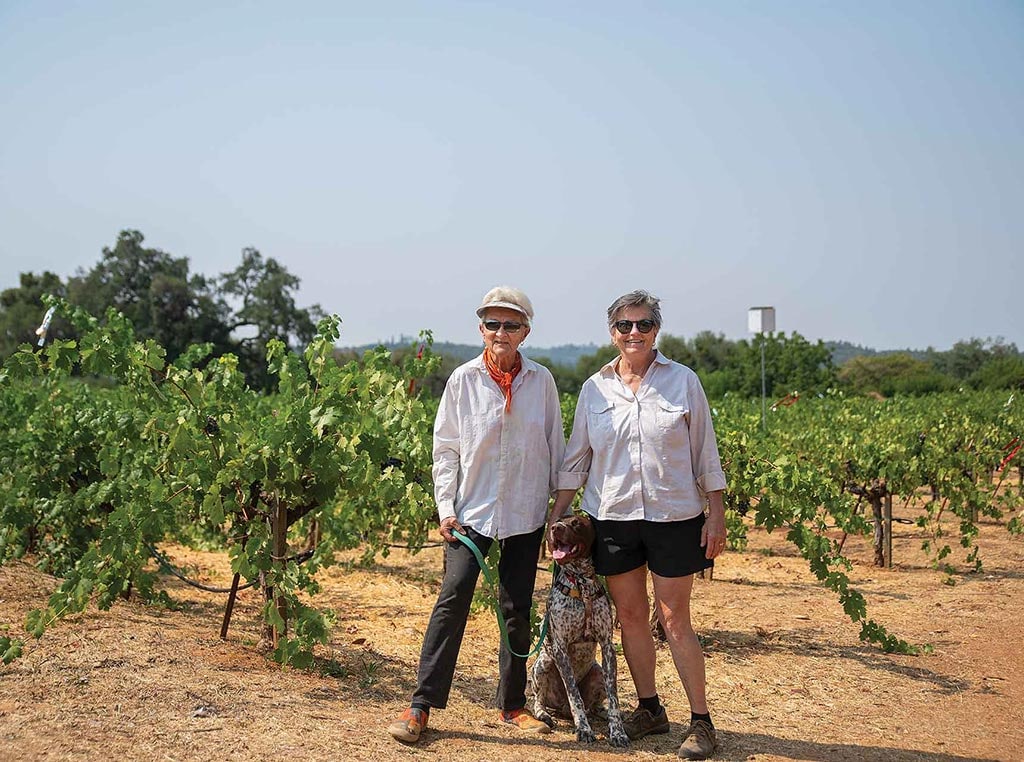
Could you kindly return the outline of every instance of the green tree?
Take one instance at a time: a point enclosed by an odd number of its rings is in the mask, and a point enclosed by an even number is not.
[[[709,398],[718,398],[729,392],[738,392],[742,386],[742,376],[738,370],[744,350],[737,341],[728,339],[722,334],[716,334],[710,331],[701,331],[691,339],[667,335],[659,336],[658,343],[659,350],[666,356],[691,368],[696,371]]]
[[[956,342],[950,350],[942,352],[929,348],[927,356],[938,371],[950,376],[959,381],[964,381],[977,372],[987,363],[995,359],[1009,357],[1019,357],[1020,355],[1015,344],[1006,344],[1002,338],[988,339],[972,338],[968,340]]]
[[[568,367],[556,365],[546,358],[533,358],[547,366],[551,371],[559,392],[574,395],[578,395],[583,383],[606,363],[617,355],[616,347],[610,345],[600,348],[594,354],[581,356],[573,367]]]
[[[177,358],[189,345],[210,342],[218,355],[233,349],[227,325],[227,309],[205,277],[190,275],[188,259],[175,257],[159,249],[144,247],[144,235],[136,230],[123,230],[114,245],[103,249],[101,260],[89,272],[80,272],[68,281],[68,300],[93,314],[103,315],[111,306],[129,319],[140,339],[152,338],[166,348],[170,359]]]
[[[838,380],[840,385],[852,392],[860,394],[876,393],[887,397],[897,393],[910,394],[922,394],[950,390],[955,382],[935,369],[931,363],[913,358],[906,352],[881,355],[853,357],[838,369]]]
[[[765,371],[766,391],[769,397],[781,397],[793,391],[804,393],[823,391],[835,384],[836,372],[831,360],[830,350],[820,340],[813,344],[797,332],[792,332],[789,337],[781,332],[765,335]],[[736,391],[745,396],[759,396],[761,392],[761,339],[739,341],[736,381],[740,384]]]
[[[242,262],[235,270],[222,276],[219,282],[220,295],[235,307],[227,327],[234,337],[241,367],[252,385],[266,389],[272,380],[266,371],[265,360],[268,344],[273,339],[281,340],[292,352],[309,343],[316,333],[316,323],[325,315],[318,304],[305,309],[297,306],[294,295],[300,284],[300,279],[291,274],[273,258],[264,258],[256,248],[249,247],[242,250]]]
[[[659,336],[658,347],[664,355],[691,368],[703,375],[724,369],[736,363],[742,354],[737,342],[726,338],[723,334],[716,334],[710,331],[701,331],[690,340],[670,335]]]
[[[991,359],[969,377],[968,381],[972,387],[979,389],[1024,389],[1024,357],[1016,356],[1004,356]]]
[[[9,356],[22,344],[36,342],[35,330],[40,324],[46,309],[42,301],[42,295],[51,294],[61,297],[66,296],[66,287],[60,277],[52,272],[47,271],[39,275],[30,272],[21,274],[18,287],[6,289],[0,293],[0,360]],[[52,320],[47,336],[51,338],[66,338],[68,331],[68,325],[59,315]]]

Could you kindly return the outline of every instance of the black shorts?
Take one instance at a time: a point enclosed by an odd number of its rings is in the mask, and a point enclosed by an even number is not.
[[[656,522],[645,520],[599,520],[592,517],[596,535],[594,545],[594,562],[597,573],[607,576],[625,573],[646,565],[654,573],[663,577],[684,577],[714,566],[713,560],[705,558],[705,549],[700,543],[705,518],[703,514],[692,519],[672,522]]]

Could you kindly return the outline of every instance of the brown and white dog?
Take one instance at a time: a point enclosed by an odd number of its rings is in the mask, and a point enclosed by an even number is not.
[[[596,740],[587,715],[598,714],[607,699],[608,741],[614,747],[627,747],[630,741],[623,728],[617,693],[616,656],[612,642],[613,619],[611,603],[605,589],[596,576],[591,556],[594,531],[589,516],[570,514],[552,525],[550,536],[553,557],[557,564],[548,602],[548,630],[546,639],[530,673],[534,716],[553,725],[551,715],[572,716],[578,741],[590,743]],[[598,645],[601,649],[601,664],[596,663],[595,656]]]

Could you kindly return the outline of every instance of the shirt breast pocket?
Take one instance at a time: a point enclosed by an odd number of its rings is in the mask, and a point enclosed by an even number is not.
[[[660,401],[655,412],[655,420],[658,430],[667,441],[680,441],[688,438],[688,430],[689,410],[686,406],[670,403],[666,401]]]
[[[596,449],[603,446],[608,446],[613,442],[614,436],[613,405],[609,402],[602,400],[589,404],[587,411],[587,422],[591,448]]]

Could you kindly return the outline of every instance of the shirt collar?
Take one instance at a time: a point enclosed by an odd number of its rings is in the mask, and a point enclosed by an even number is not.
[[[615,375],[615,367],[621,356],[617,355],[602,367],[599,372],[602,376],[609,377]],[[655,358],[651,364],[668,365],[671,361],[666,357],[655,347]]]

